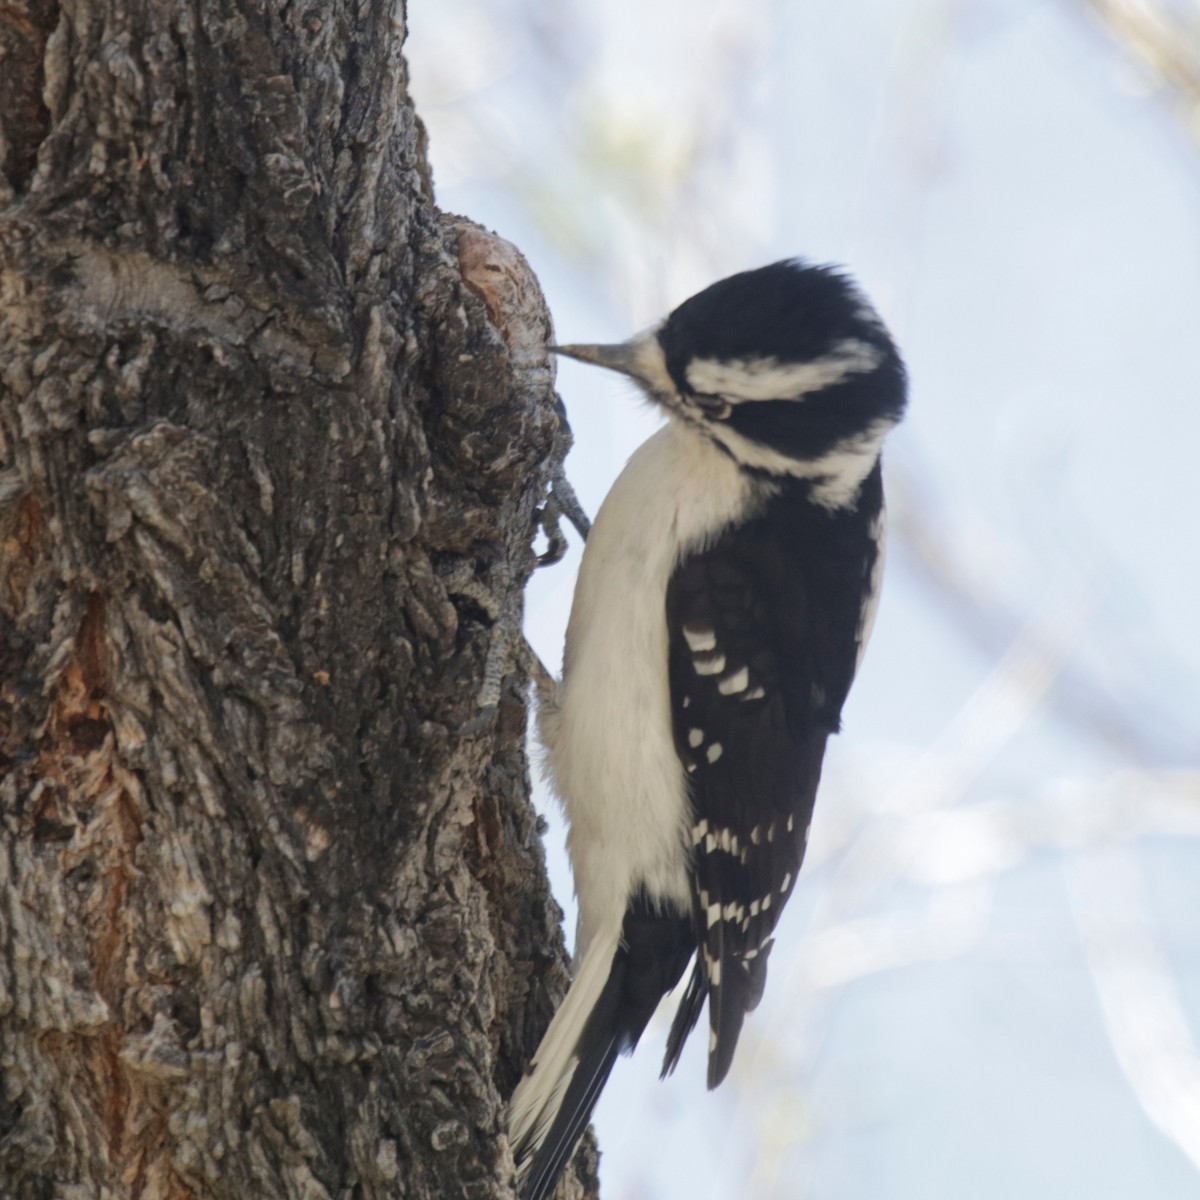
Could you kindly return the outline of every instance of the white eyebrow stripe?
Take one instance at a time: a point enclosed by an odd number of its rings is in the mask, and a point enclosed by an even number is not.
[[[879,347],[859,338],[847,338],[840,341],[831,353],[805,362],[781,362],[774,357],[721,360],[708,358],[691,360],[686,371],[687,384],[697,393],[720,396],[731,404],[749,401],[792,399],[833,386],[848,376],[873,371],[881,364],[883,355]]]

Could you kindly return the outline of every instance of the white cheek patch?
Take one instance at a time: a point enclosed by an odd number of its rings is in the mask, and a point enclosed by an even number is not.
[[[729,360],[695,359],[687,367],[686,376],[689,386],[698,393],[719,396],[729,403],[791,399],[833,386],[849,376],[874,371],[882,362],[882,351],[873,344],[858,338],[846,338],[839,342],[829,354],[804,362],[781,362],[773,357]]]
[[[762,469],[770,474],[812,480],[811,497],[815,503],[832,511],[853,505],[863,481],[872,471],[879,456],[883,440],[895,423],[892,419],[883,418],[873,422],[864,430],[838,442],[818,458],[798,459],[742,436],[732,429],[724,426],[710,426],[710,434],[727,447],[736,459],[748,466]]]

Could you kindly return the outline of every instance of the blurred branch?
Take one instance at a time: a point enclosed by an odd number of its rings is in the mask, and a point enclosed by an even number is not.
[[[1084,0],[1112,36],[1150,76],[1157,84],[1169,90],[1181,110],[1186,125],[1192,137],[1200,139],[1200,11],[1193,5],[1188,9],[1159,0]]]
[[[1149,1120],[1200,1170],[1200,1061],[1175,973],[1162,947],[1146,897],[1142,872],[1135,854],[1125,847],[1112,847],[1075,856],[1067,870],[1074,913],[1100,1003],[1101,1014],[1118,1063]]]
[[[769,201],[769,180],[742,168],[745,156],[765,158],[765,137],[755,116],[757,64],[769,45],[770,0],[715,4],[703,22],[679,27],[679,52],[692,68],[667,91],[653,65],[639,71],[639,40],[619,41],[621,26],[575,0],[551,8],[513,4],[498,21],[487,4],[461,0],[438,30],[436,50],[414,60],[415,84],[431,137],[452,175],[490,179],[525,211],[543,236],[615,299],[636,304],[635,321],[645,320],[706,282],[755,256],[761,229],[746,214]],[[539,70],[521,74],[504,105],[495,95],[514,67],[495,64],[498,56],[504,64],[538,61]],[[512,119],[524,111],[537,112],[536,138]],[[619,258],[613,255],[614,236],[624,248]]]
[[[785,985],[789,1013],[802,1010],[799,998],[895,967],[965,951],[986,926],[987,892],[977,891],[1023,862],[1035,851],[1056,850],[1067,856],[1093,853],[1095,847],[1132,844],[1149,837],[1200,839],[1200,772],[1142,772],[1119,773],[1102,783],[1053,781],[1043,793],[1019,804],[1005,798],[939,811],[921,811],[891,820],[876,828],[869,853],[859,835],[821,886],[823,901],[803,937]],[[899,883],[928,889],[904,910],[879,904],[879,894]],[[870,865],[861,874],[846,870],[846,862],[860,849]],[[870,873],[870,888],[863,890],[856,875]]]
[[[931,514],[936,507],[925,499],[913,474],[897,469],[893,460],[889,481],[889,523],[894,542],[917,579],[958,632],[990,661],[1001,660],[1022,638],[1037,637],[1041,642],[1039,653],[1046,665],[1058,664],[1045,698],[1048,710],[1107,750],[1141,766],[1167,767],[1187,765],[1195,761],[1197,732],[1145,695],[1115,694],[1092,675],[1076,656],[1065,652],[1059,637],[1070,636],[1055,619],[1050,622],[1051,637],[1042,636],[1040,621],[1030,628],[1028,616],[1008,608],[992,579],[973,579],[944,529],[938,528]],[[1082,595],[1094,594],[1098,572],[1089,572],[1089,577],[1080,580],[1079,590]],[[1074,637],[1084,632],[1088,614],[1081,606],[1077,608]],[[1027,678],[1040,686],[1046,682],[1041,671],[1026,671]]]

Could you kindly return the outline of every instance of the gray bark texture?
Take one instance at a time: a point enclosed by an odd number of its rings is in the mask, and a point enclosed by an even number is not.
[[[537,515],[560,436],[545,345],[550,326],[536,281],[507,242],[436,209],[402,55],[406,13],[398,0],[294,4],[276,0],[10,0],[0,8],[0,1195],[5,1200],[511,1197],[511,1156],[502,1136],[502,1105],[566,981],[557,908],[547,889],[537,819],[527,803],[525,675],[502,647],[518,628]],[[582,1155],[586,1183],[570,1178],[562,1195],[594,1195],[594,1154]],[[480,715],[481,690],[502,680],[496,710]]]

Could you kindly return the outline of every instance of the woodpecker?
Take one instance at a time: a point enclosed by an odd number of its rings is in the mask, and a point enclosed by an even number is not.
[[[840,728],[840,715],[873,623],[884,557],[884,511],[880,459],[883,441],[905,412],[907,385],[902,359],[874,307],[839,269],[788,260],[727,277],[684,302],[659,323],[623,344],[555,346],[556,352],[628,375],[668,420],[633,455],[601,506],[586,543],[567,632],[562,677],[540,703],[538,721],[548,777],[569,819],[568,847],[579,905],[575,977],[509,1104],[509,1132],[524,1200],[543,1200],[555,1187],[620,1052],[632,1051],[659,1002],[695,961],[669,1031],[662,1074],[671,1073],[708,1000],[708,1088],[726,1078],[745,1016],[762,998],[773,931],[801,867],[827,738]]]

